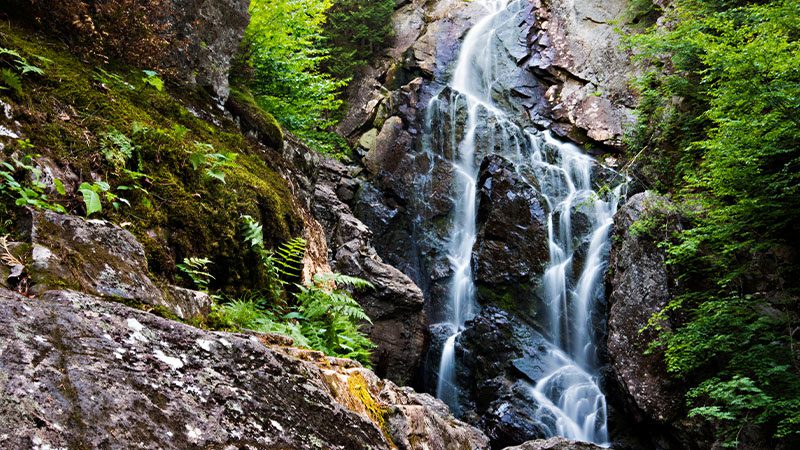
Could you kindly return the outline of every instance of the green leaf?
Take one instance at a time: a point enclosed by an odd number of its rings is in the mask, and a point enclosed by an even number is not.
[[[78,191],[82,194],[86,209],[86,215],[89,216],[102,210],[101,199],[98,193],[87,183],[82,183]]]
[[[65,187],[63,183],[60,179],[56,178],[53,179],[54,186],[57,192],[61,195],[66,195],[66,191]]]

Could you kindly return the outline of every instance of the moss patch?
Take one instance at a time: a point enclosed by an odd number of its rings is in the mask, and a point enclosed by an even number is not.
[[[385,407],[374,398],[369,389],[368,383],[361,373],[354,371],[349,374],[347,381],[350,394],[362,404],[369,419],[379,427],[383,433],[387,441],[394,449],[395,447],[385,419],[389,409]]]
[[[132,206],[116,210],[104,201],[102,213],[94,216],[124,224],[145,245],[150,271],[169,279],[175,278],[175,262],[189,256],[208,257],[213,261],[211,270],[216,279],[216,286],[233,292],[260,284],[264,277],[249,248],[241,242],[239,216],[249,214],[262,222],[267,245],[274,246],[302,232],[302,223],[289,188],[278,172],[275,163],[279,158],[276,152],[242,134],[235,123],[225,117],[205,94],[168,86],[164,93],[144,84],[142,72],[121,65],[95,66],[70,54],[67,48],[40,35],[4,23],[0,25],[0,46],[16,49],[44,68],[44,76],[24,76],[24,92],[21,99],[0,91],[0,99],[12,105],[15,120],[19,121],[22,133],[34,147],[24,152],[47,156],[74,174],[78,180],[67,195],[53,197],[73,214],[85,214],[83,203],[75,188],[81,182],[101,179],[110,183],[113,191],[130,202]],[[207,176],[189,162],[189,157],[197,148],[195,143],[209,144],[215,153],[237,153],[237,167],[225,168],[225,184]],[[136,150],[123,169],[107,162],[101,147],[102,135],[116,129],[129,138]],[[263,114],[261,127],[270,131],[273,144],[278,145],[280,128]],[[13,143],[6,148],[4,158],[16,149]]]

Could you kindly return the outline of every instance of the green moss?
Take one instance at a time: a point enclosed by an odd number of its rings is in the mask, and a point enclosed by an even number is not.
[[[246,131],[256,133],[261,141],[266,145],[275,149],[280,149],[283,147],[284,135],[283,130],[273,115],[265,111],[257,105],[255,100],[252,95],[244,88],[235,88],[231,90],[231,94],[226,106],[240,121],[243,127]]]
[[[128,228],[145,247],[150,271],[169,279],[175,276],[175,262],[189,256],[210,257],[213,262],[211,269],[219,288],[236,291],[256,286],[264,279],[260,265],[254,264],[250,249],[242,243],[239,235],[240,217],[244,213],[256,218],[264,225],[265,243],[273,246],[301,232],[302,223],[289,188],[273,164],[280,158],[244,136],[233,122],[225,117],[204,93],[171,87],[162,92],[144,85],[141,71],[114,64],[99,69],[70,54],[67,47],[3,22],[0,26],[0,46],[16,49],[42,63],[44,76],[26,76],[24,99],[9,99],[24,136],[35,146],[32,152],[47,156],[74,172],[83,182],[99,177],[116,187],[137,183],[147,191],[119,191],[133,206],[115,211],[106,203],[99,217],[118,223],[128,222]],[[144,172],[147,178],[134,180],[106,162],[99,148],[100,135],[114,128],[132,139],[138,155],[130,161],[128,169]],[[238,153],[237,166],[226,171],[226,184],[208,178],[192,167],[188,160],[196,142],[210,144],[216,153]],[[262,113],[258,116],[266,135],[275,142],[282,142],[282,133],[272,117]],[[82,215],[84,206],[78,194],[71,191],[60,199],[72,213]],[[134,133],[134,122],[145,126],[147,131]]]
[[[396,448],[391,437],[388,426],[386,422],[386,417],[388,413],[388,408],[382,405],[374,398],[370,391],[366,380],[360,372],[351,372],[347,380],[349,393],[362,404],[369,419],[379,427],[387,441],[394,448]]]

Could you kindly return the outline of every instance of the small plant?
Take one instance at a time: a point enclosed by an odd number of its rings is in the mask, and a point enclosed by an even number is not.
[[[302,261],[305,255],[306,242],[302,237],[295,238],[281,245],[276,252],[265,248],[263,238],[263,226],[249,215],[241,216],[244,241],[257,253],[266,272],[270,295],[274,301],[283,297],[284,287],[289,281],[299,279],[302,269]]]
[[[277,250],[275,261],[278,267],[278,272],[288,279],[298,279],[301,275],[303,264],[303,259],[305,255],[305,248],[307,244],[306,240],[301,237],[296,237],[280,245]]]
[[[210,282],[215,278],[208,272],[208,267],[211,263],[211,259],[205,258],[189,257],[184,259],[182,263],[177,264],[177,268],[196,285],[200,291],[208,293]]]
[[[158,91],[163,91],[164,85],[163,80],[159,77],[157,72],[150,70],[145,70],[142,72],[146,75],[142,79],[145,87],[150,86],[154,88]]]
[[[115,129],[112,129],[107,132],[102,134],[100,144],[102,153],[107,162],[119,170],[125,168],[128,161],[134,154],[135,148],[130,139],[123,133]]]
[[[96,181],[91,183],[85,182],[81,183],[78,190],[82,195],[86,209],[86,213],[87,217],[91,215],[102,211],[102,207],[101,196],[105,198],[107,202],[110,202],[115,209],[119,209],[123,203],[130,207],[130,202],[126,199],[119,196],[111,191],[111,187],[107,182],[101,181]]]
[[[5,61],[8,67],[0,70],[0,90],[10,90],[14,92],[18,95],[22,95],[23,89],[22,82],[20,76],[30,73],[42,75],[45,72],[40,68],[32,64],[25,58],[19,54],[16,50],[0,47],[0,60]]]
[[[336,273],[316,275],[312,284],[308,286],[297,285],[300,290],[296,297],[297,302],[296,313],[293,317],[300,321],[301,329],[313,348],[332,356],[339,356],[357,360],[369,365],[370,351],[375,345],[358,329],[361,322],[372,323],[368,316],[345,288],[350,287],[357,289],[374,288],[372,284],[365,280]]]
[[[41,182],[41,170],[32,165],[32,156],[26,155],[22,161],[15,159],[13,160],[14,164],[5,161],[0,164],[0,193],[4,193],[14,198],[16,206],[30,206],[39,209],[51,210],[62,213],[67,211],[62,205],[50,202],[49,198],[45,192],[47,185]],[[21,171],[31,175],[32,181],[28,183],[16,181],[15,174]],[[54,185],[58,193],[62,195],[66,194],[62,181],[55,179]]]
[[[215,152],[212,145],[206,143],[194,142],[195,151],[190,156],[189,160],[195,170],[203,170],[206,176],[221,181],[224,185],[225,177],[224,168],[238,167],[235,162],[238,155],[232,152],[219,153]]]

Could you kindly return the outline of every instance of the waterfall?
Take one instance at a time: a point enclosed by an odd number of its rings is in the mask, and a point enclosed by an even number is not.
[[[537,405],[537,417],[551,434],[605,445],[608,441],[605,398],[598,385],[597,359],[592,326],[592,311],[601,295],[601,281],[606,265],[610,230],[621,187],[600,194],[593,189],[598,164],[575,145],[558,141],[549,133],[518,124],[516,114],[497,101],[500,85],[496,82],[502,74],[500,60],[508,57],[498,43],[498,33],[515,26],[514,19],[524,5],[522,0],[479,0],[487,13],[466,34],[450,83],[440,94],[432,99],[426,108],[424,151],[449,157],[454,170],[453,220],[447,247],[447,256],[452,275],[441,329],[446,330],[438,371],[437,396],[459,413],[456,342],[465,325],[477,312],[472,266],[473,247],[476,241],[477,187],[478,171],[482,158],[490,154],[499,154],[512,162],[518,171],[532,173],[547,204],[547,224],[550,261],[542,278],[542,296],[547,306],[548,337],[554,346],[542,359],[547,362],[544,375],[529,390]],[[576,256],[579,251],[582,264],[576,264]],[[575,227],[578,214],[581,226]]]

